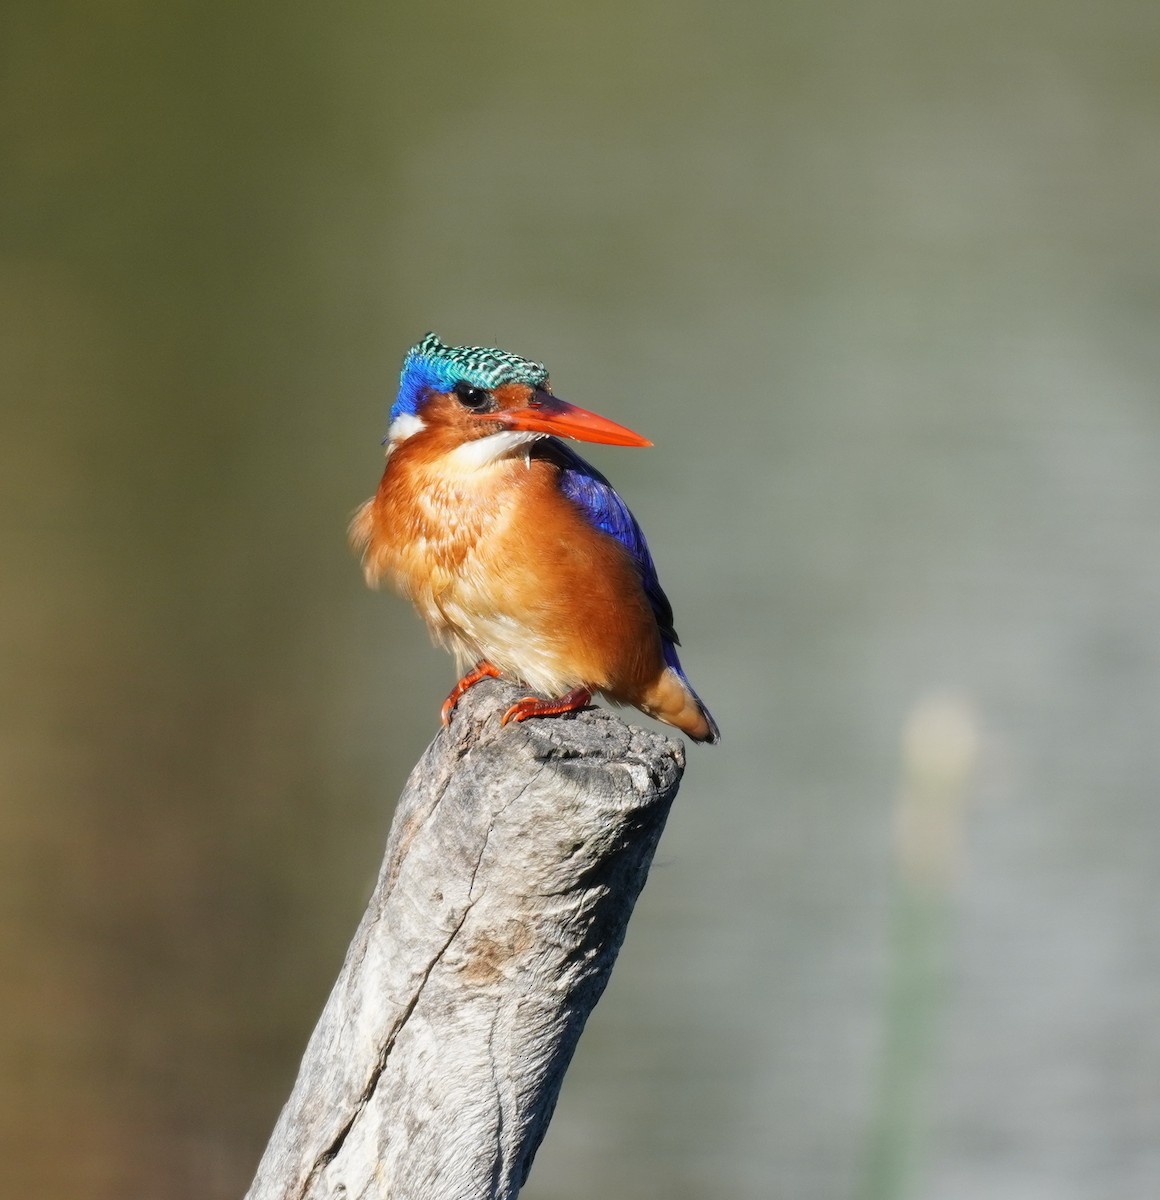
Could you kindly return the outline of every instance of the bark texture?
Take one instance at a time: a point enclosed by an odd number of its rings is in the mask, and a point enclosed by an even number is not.
[[[568,1063],[588,1015],[602,994],[683,772],[683,748],[665,737],[627,725],[603,709],[500,727],[500,715],[524,693],[507,683],[487,681],[472,688],[416,766],[400,799],[377,884],[246,1199],[487,1200],[516,1197],[547,1128]]]

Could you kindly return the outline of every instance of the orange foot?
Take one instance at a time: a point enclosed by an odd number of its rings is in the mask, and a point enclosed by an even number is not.
[[[499,678],[501,674],[500,670],[486,660],[481,660],[474,668],[459,680],[448,695],[441,708],[441,719],[444,726],[449,726],[452,712],[463,694],[475,684],[486,678]]]
[[[501,725],[505,725],[510,721],[521,722],[530,717],[555,715],[579,710],[588,706],[592,695],[591,691],[579,686],[562,697],[552,700],[544,700],[534,696],[525,697],[510,707],[502,717]]]

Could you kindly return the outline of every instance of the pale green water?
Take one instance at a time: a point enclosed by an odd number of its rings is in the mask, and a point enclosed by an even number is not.
[[[348,512],[376,485],[386,411],[403,349],[430,327],[455,341],[493,342],[548,362],[559,393],[653,436],[649,453],[593,449],[645,525],[676,608],[690,673],[723,725],[725,744],[696,754],[612,983],[585,1037],[526,1195],[530,1200],[865,1197],[872,1130],[895,1127],[912,1167],[895,1194],[951,1200],[1131,1200],[1160,1193],[1158,605],[1160,601],[1160,11],[1154,4],[589,6],[418,7],[107,3],[19,5],[4,22],[0,116],[0,664],[0,1141],[11,1195],[225,1199],[243,1191],[360,911],[403,777],[432,733],[452,671],[403,604],[365,592],[342,538]],[[883,1111],[891,988],[908,966],[891,956],[892,824],[903,724],[925,697],[949,689],[979,729],[959,870],[947,889],[923,1059],[907,1121]]]

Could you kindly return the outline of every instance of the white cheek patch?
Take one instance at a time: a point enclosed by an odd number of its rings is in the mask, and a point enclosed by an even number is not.
[[[403,441],[426,428],[425,422],[416,415],[404,412],[399,414],[390,424],[388,431],[389,442],[395,443]]]
[[[510,430],[502,430],[495,433],[463,443],[447,455],[447,462],[456,469],[463,471],[477,470],[488,466],[547,435],[537,432]]]

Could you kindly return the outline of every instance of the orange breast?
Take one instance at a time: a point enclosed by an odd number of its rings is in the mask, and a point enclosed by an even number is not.
[[[631,702],[664,668],[659,632],[633,562],[621,543],[593,528],[578,508],[558,492],[556,467],[542,459],[515,457],[460,474],[447,468],[447,456],[433,447],[403,443],[391,454],[378,494],[356,515],[351,537],[363,550],[368,579],[375,583],[384,576],[413,601],[436,638],[456,651],[462,665],[483,658],[546,695],[560,694],[583,685]]]

